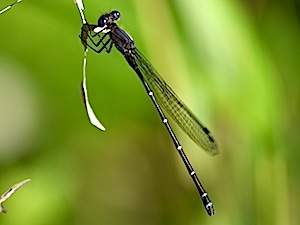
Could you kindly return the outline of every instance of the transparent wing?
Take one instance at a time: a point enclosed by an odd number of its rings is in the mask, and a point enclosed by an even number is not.
[[[154,95],[159,103],[163,108],[170,116],[181,128],[195,143],[204,149],[207,153],[211,155],[215,155],[219,153],[219,150],[216,142],[209,130],[201,124],[191,111],[187,107],[179,98],[174,92],[166,83],[147,59],[136,49],[133,55],[138,66],[142,73],[143,77],[149,85],[154,93]]]

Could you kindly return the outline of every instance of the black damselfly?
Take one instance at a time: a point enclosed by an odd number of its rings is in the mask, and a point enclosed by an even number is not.
[[[0,11],[0,15],[1,14],[7,11],[12,8],[15,4],[19,3],[23,0],[18,0],[16,1],[10,5],[9,5]]]
[[[82,27],[82,31],[80,37],[85,48],[90,47],[94,52],[101,53],[104,49],[107,53],[111,52],[113,45],[121,52],[132,69],[136,72],[159,114],[172,139],[172,140],[197,188],[207,212],[210,216],[214,214],[214,210],[213,205],[183,150],[168,121],[162,110],[161,106],[170,116],[193,141],[204,149],[209,155],[215,155],[219,153],[218,147],[213,137],[207,128],[202,125],[194,115],[187,107],[177,96],[174,92],[165,82],[151,64],[141,53],[135,46],[133,39],[125,31],[119,27],[116,23],[120,18],[120,14],[117,10],[100,16],[97,25],[92,25],[85,22]]]

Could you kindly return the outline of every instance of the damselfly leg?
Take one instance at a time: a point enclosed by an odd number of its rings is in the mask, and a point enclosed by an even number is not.
[[[100,53],[105,49],[107,53],[111,53],[109,52],[111,51],[113,46],[113,41],[112,43],[111,39],[105,40],[108,36],[108,33],[103,33],[102,37],[101,35],[101,31],[96,33],[92,31],[95,29],[95,25],[91,25],[85,24],[84,26],[83,24],[82,31],[80,37],[82,42],[84,46],[88,46],[90,48],[94,51],[98,53]],[[90,40],[92,44],[92,45],[88,43],[88,40]],[[99,48],[101,49],[97,49],[100,45],[101,44],[103,45]],[[96,41],[94,39],[100,39]]]

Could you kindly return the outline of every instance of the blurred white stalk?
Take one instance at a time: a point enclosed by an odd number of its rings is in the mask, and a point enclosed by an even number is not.
[[[5,12],[11,8],[13,7],[11,6],[13,6],[17,3],[19,3],[23,0],[17,0],[17,1],[10,5],[1,10],[0,13],[1,14]],[[80,1],[81,1],[82,0],[80,0]]]
[[[30,179],[26,179],[26,180],[20,182],[14,185],[7,191],[3,194],[1,195],[0,200],[0,213],[5,213],[8,211],[2,206],[3,202],[4,202],[16,191],[22,186],[28,182],[30,181]]]

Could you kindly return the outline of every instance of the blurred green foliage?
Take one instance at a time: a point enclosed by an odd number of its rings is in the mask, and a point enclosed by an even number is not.
[[[115,8],[123,14],[119,24],[130,33],[139,49],[144,53],[170,85],[212,132],[219,143],[221,154],[215,157],[208,156],[189,140],[179,128],[174,126],[186,152],[214,203],[217,214],[211,218],[207,216],[196,190],[142,86],[133,71],[115,49],[110,55],[89,51],[87,68],[90,99],[95,111],[107,129],[104,133],[90,125],[83,104],[80,85],[81,81],[83,50],[79,37],[81,22],[77,8],[72,1],[25,0],[0,16],[0,193],[25,178],[33,179],[5,203],[9,215],[0,215],[0,224],[10,225],[123,224],[187,225],[204,224],[240,225],[261,224],[286,225],[300,223],[299,203],[300,123],[299,119],[300,75],[299,57],[300,53],[300,6],[297,1],[179,0],[159,1],[139,0],[85,1],[85,14],[90,23],[96,23],[100,14]],[[0,9],[10,4],[9,0],[0,2]]]

